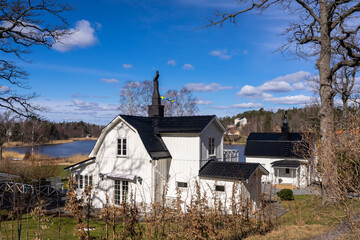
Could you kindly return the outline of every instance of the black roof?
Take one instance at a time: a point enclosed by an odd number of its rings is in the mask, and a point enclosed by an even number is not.
[[[166,146],[162,140],[161,137],[154,134],[154,131],[152,119],[148,117],[144,117],[124,115],[120,115],[122,118],[137,130],[144,145],[147,151],[152,159],[171,158],[171,156]]]
[[[302,135],[299,133],[292,133],[288,132],[286,133],[250,133],[246,143],[244,155],[247,156],[258,156],[281,157],[294,157],[301,158],[301,152],[307,150],[302,140]]]
[[[216,115],[207,115],[203,116],[190,116],[172,117],[168,117],[160,118],[159,123],[159,133],[175,132],[196,133],[200,133],[211,121],[215,116]]]
[[[143,143],[145,147],[152,159],[171,158],[171,156],[160,135],[162,133],[180,132],[187,133],[200,133],[210,122],[216,115],[208,116],[197,116],[175,117],[170,117],[158,118],[157,125],[159,135],[154,128],[153,118],[149,117],[145,117],[124,115],[120,115],[121,119],[122,118],[137,130]]]
[[[294,160],[278,160],[280,161],[275,161],[271,163],[272,165],[272,167],[282,167],[287,168],[285,167],[292,168],[298,168],[300,165],[300,161]]]
[[[245,180],[251,177],[258,167],[261,167],[261,164],[257,163],[249,163],[231,162],[209,161],[200,169],[199,174],[200,177],[215,178],[223,179],[238,180]],[[265,174],[269,173],[263,168]]]
[[[79,162],[77,163],[64,168],[64,170],[69,170],[69,169],[74,167],[78,165],[84,164],[90,161],[95,159],[95,157],[93,157]]]

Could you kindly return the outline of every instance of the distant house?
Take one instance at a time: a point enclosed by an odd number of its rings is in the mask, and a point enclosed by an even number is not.
[[[244,117],[240,117],[242,118],[235,118],[234,121],[234,125],[242,127],[243,126],[247,124],[247,119]]]
[[[246,156],[246,163],[259,163],[267,169],[270,174],[262,179],[265,182],[270,182],[274,184],[285,184],[300,188],[305,187],[310,184],[312,170],[309,165],[309,160],[302,157],[302,151],[308,151],[300,133],[290,133],[287,120],[287,113],[285,112],[283,124],[281,129],[281,133],[251,133],[247,139],[244,155]]]
[[[106,202],[106,195],[108,196],[111,204],[117,205],[128,200],[131,192],[137,202],[150,203],[160,201],[164,187],[167,183],[168,189],[165,199],[172,201],[176,196],[176,188],[180,189],[182,198],[185,203],[189,203],[191,196],[195,189],[196,181],[201,185],[201,191],[206,191],[209,198],[213,192],[218,194],[223,201],[230,201],[233,184],[238,183],[245,200],[250,199],[255,206],[259,204],[261,192],[261,177],[269,172],[259,163],[248,163],[228,162],[226,158],[226,152],[223,148],[223,136],[226,130],[215,115],[201,116],[164,117],[164,107],[161,103],[158,82],[158,73],[154,80],[154,90],[148,117],[121,115],[116,116],[103,130],[87,160],[67,167],[72,172],[72,176],[78,180],[77,191],[79,195],[83,192],[85,186],[90,185],[94,186],[93,206],[97,208],[103,208]]]

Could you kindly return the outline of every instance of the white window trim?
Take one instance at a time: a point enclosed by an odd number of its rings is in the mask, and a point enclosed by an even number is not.
[[[176,187],[182,190],[184,189],[188,189],[189,187],[189,183],[185,181],[176,181]],[[187,185],[187,187],[180,187],[179,188],[178,183],[186,183]]]
[[[123,204],[123,186],[124,182],[127,182],[127,194],[126,201],[129,201],[129,196],[130,186],[131,182],[127,180],[115,179],[113,181],[114,186],[113,197],[113,201],[114,205],[119,206],[122,202]],[[116,202],[116,200],[115,193],[116,189],[116,181],[119,181],[120,183],[120,193],[119,198],[120,196],[119,203]]]
[[[215,185],[215,189],[214,189],[216,193],[226,193],[226,189],[225,185],[219,185]],[[219,186],[224,187],[224,191],[222,191],[216,190],[216,187]]]
[[[119,138],[117,139],[116,156],[117,157],[122,158],[126,158],[128,155],[128,142],[127,138]],[[121,140],[121,153],[123,152],[123,140],[125,139],[126,141],[126,154],[124,155],[122,154],[118,154],[118,153],[119,147],[118,149],[119,144],[119,140]]]
[[[208,152],[208,157],[215,156],[216,156],[216,151],[215,142],[215,138],[213,137],[209,137],[208,139],[208,143],[207,143],[209,148],[207,152]],[[211,155],[210,152],[209,140],[212,139],[213,139],[213,152]]]

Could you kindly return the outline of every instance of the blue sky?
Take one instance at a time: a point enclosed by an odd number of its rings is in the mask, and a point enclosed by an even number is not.
[[[213,16],[215,8],[227,10],[239,9],[235,0],[216,1],[212,0],[170,0],[166,1],[112,0],[88,1],[73,1],[75,8],[66,14],[71,28],[77,30],[74,34],[62,40],[63,44],[54,45],[52,49],[36,47],[27,58],[34,60],[30,63],[20,63],[30,74],[29,84],[40,96],[35,102],[50,109],[42,114],[47,119],[55,121],[83,121],[99,124],[108,124],[118,113],[120,87],[127,81],[137,81],[150,80],[154,77],[156,69],[160,71],[160,91],[164,92],[168,89],[179,89],[185,86],[191,89],[199,104],[199,114],[215,114],[219,116],[233,115],[248,110],[263,108],[273,110],[296,107],[301,107],[310,102],[313,95],[306,81],[310,76],[318,74],[313,61],[299,60],[275,51],[285,40],[281,33],[293,17],[273,8],[263,14],[245,14],[239,17],[237,25],[227,23],[222,27],[200,28],[208,23],[206,19]]]

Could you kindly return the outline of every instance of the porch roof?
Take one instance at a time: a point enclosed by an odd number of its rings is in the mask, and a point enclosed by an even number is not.
[[[272,165],[272,167],[289,168],[298,168],[300,165],[300,161],[296,160],[278,160],[280,161],[275,161],[271,163]]]

